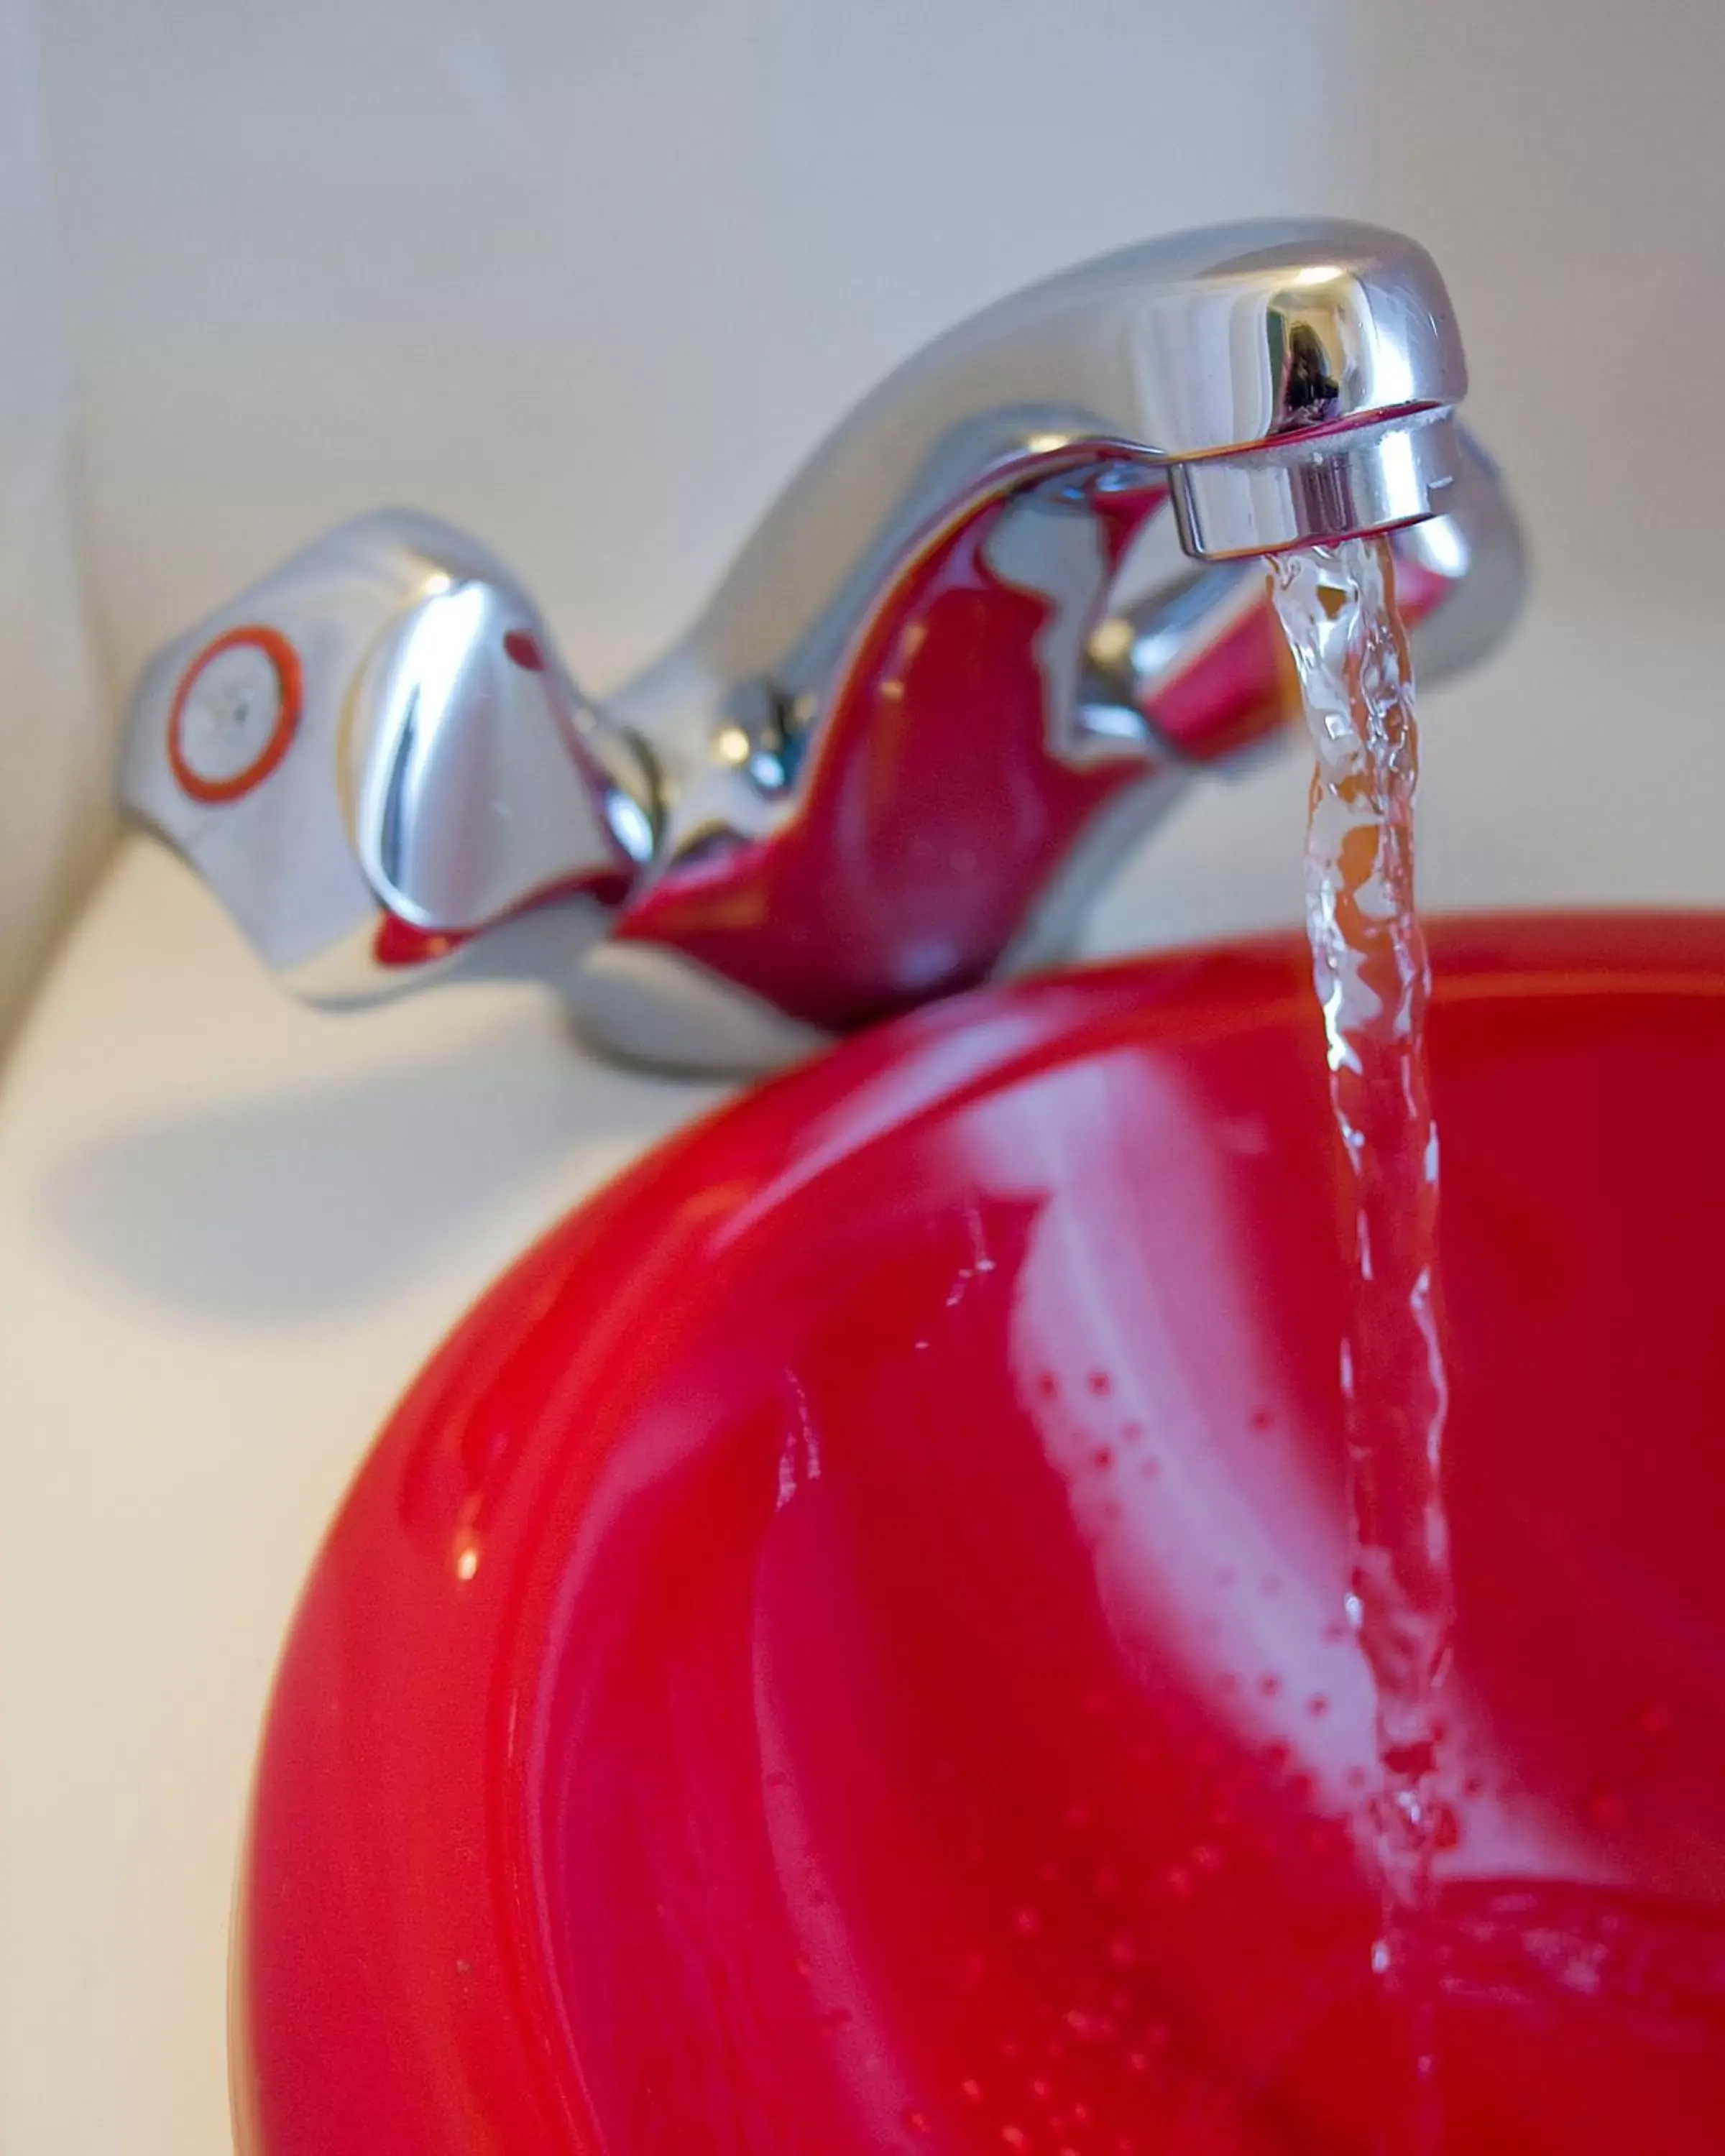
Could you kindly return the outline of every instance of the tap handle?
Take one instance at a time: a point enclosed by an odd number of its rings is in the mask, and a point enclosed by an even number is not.
[[[563,664],[537,606],[506,565],[468,536],[425,516],[392,511],[349,522],[304,549],[156,655],[136,688],[127,722],[119,788],[125,805],[171,839],[214,888],[260,956],[313,999],[361,1000],[410,984],[503,921],[556,896],[608,909],[624,896],[654,844],[652,795],[639,757],[606,732]]]

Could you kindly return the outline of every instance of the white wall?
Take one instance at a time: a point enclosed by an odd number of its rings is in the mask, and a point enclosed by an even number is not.
[[[1132,0],[1004,6],[988,0],[174,0],[116,10],[110,0],[52,0],[48,18],[60,190],[89,452],[92,553],[116,682],[165,634],[326,521],[385,499],[413,498],[474,525],[512,554],[554,611],[577,668],[602,686],[675,632],[779,477],[884,368],[945,321],[1034,274],[1158,227],[1249,212],[1285,194],[1308,113],[1325,102],[1321,53],[1344,0],[1288,14],[1248,1],[1194,11]],[[1330,129],[1306,191],[1337,202],[1353,192],[1357,149]]]
[[[74,501],[72,413],[60,344],[37,56],[25,0],[0,0],[0,1040],[3,1038],[41,967],[59,921],[85,887],[107,838],[107,729],[85,612]]]
[[[1470,408],[1504,457],[1535,542],[1548,602],[1579,589],[1602,608],[1684,609],[1710,628],[1719,616],[1720,521],[1725,498],[1725,7],[1717,0],[1445,0],[1374,9],[1384,17],[1365,121],[1372,137],[1368,213],[1420,236],[1445,268],[1466,336],[1474,384]]]
[[[603,689],[675,631],[798,454],[896,357],[969,306],[1057,264],[1162,228],[1280,208],[1349,211],[1402,224],[1432,245],[1455,289],[1475,367],[1474,414],[1506,460],[1533,532],[1547,638],[1635,613],[1694,649],[1694,679],[1721,653],[1712,559],[1725,456],[1714,364],[1725,343],[1724,181],[1712,104],[1725,74],[1725,8],[1702,0],[1447,0],[1443,8],[1343,0],[42,0],[54,177],[83,444],[82,513],[110,713],[147,650],[326,522],[382,500],[414,500],[471,526],[510,553],[546,601],[578,673]],[[12,620],[0,734],[10,778],[0,830],[0,1010],[83,869],[107,778],[82,683],[61,475],[64,413],[51,367],[16,372],[11,336],[0,340],[4,499],[44,543],[3,548]],[[18,67],[1,64],[0,316],[45,317],[46,267],[31,236],[30,107]],[[1550,815],[1583,833],[1608,803],[1579,786],[1577,759],[1528,734],[1558,777]],[[1450,846],[1463,893],[1501,895],[1466,830]],[[1480,802],[1495,781],[1484,752],[1433,788]],[[1698,852],[1676,884],[1704,893]]]

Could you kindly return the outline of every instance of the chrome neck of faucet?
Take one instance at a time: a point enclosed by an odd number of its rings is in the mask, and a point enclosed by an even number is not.
[[[1250,556],[1414,521],[1430,513],[1452,470],[1453,438],[1445,417],[1466,393],[1466,366],[1448,296],[1431,259],[1412,242],[1370,227],[1293,219],[1220,227],[1148,241],[1069,270],[987,307],[937,338],[891,374],[839,424],[794,475],[743,548],[692,634],[729,677],[820,671],[906,561],[986,496],[1004,493],[1062,469],[1122,485],[1166,474],[1184,552],[1199,560]]]
[[[365,998],[454,971],[519,963],[562,972],[592,1031],[622,1052],[690,1065],[752,1067],[795,1054],[851,1024],[1045,957],[1066,939],[1095,883],[1196,769],[1271,729],[1286,701],[1255,557],[1363,532],[1394,532],[1409,608],[1444,669],[1474,659],[1502,631],[1518,593],[1520,540],[1494,473],[1453,422],[1466,377],[1451,308],[1430,259],[1410,242],[1360,225],[1290,221],[1209,230],[1127,249],[1034,286],[957,326],[886,379],[819,448],[773,505],[686,637],[601,707],[576,688],[530,595],[500,561],[451,528],[404,514],[364,519],[308,549],[152,661],[134,701],[122,791],[199,865],[268,959],[320,998]]]

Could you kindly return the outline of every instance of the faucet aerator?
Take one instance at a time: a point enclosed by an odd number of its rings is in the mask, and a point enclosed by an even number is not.
[[[1439,513],[1458,470],[1460,452],[1452,408],[1440,407],[1394,415],[1377,421],[1280,437],[1242,452],[1180,462],[1170,466],[1173,504],[1183,549],[1196,559],[1220,560],[1276,552],[1396,529]]]

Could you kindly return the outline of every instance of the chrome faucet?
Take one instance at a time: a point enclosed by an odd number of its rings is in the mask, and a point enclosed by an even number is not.
[[[1059,957],[1100,881],[1196,775],[1273,734],[1291,704],[1258,557],[1293,547],[1388,531],[1421,671],[1441,676],[1492,647],[1520,602],[1520,536],[1492,468],[1454,421],[1466,375],[1449,300],[1430,258],[1407,240],[1362,226],[1309,220],[1219,228],[1131,248],[1036,285],[963,322],[891,375],[817,450],[768,513],[698,622],[665,656],[601,704],[577,688],[531,595],[488,550],[431,518],[393,511],[357,521],[313,544],[154,658],[134,695],[124,759],[123,798],[190,856],[266,960],[319,1001],[362,1001],[455,971],[554,972],[593,1037],[623,1055],[682,1067],[761,1069],[894,1009]]]

